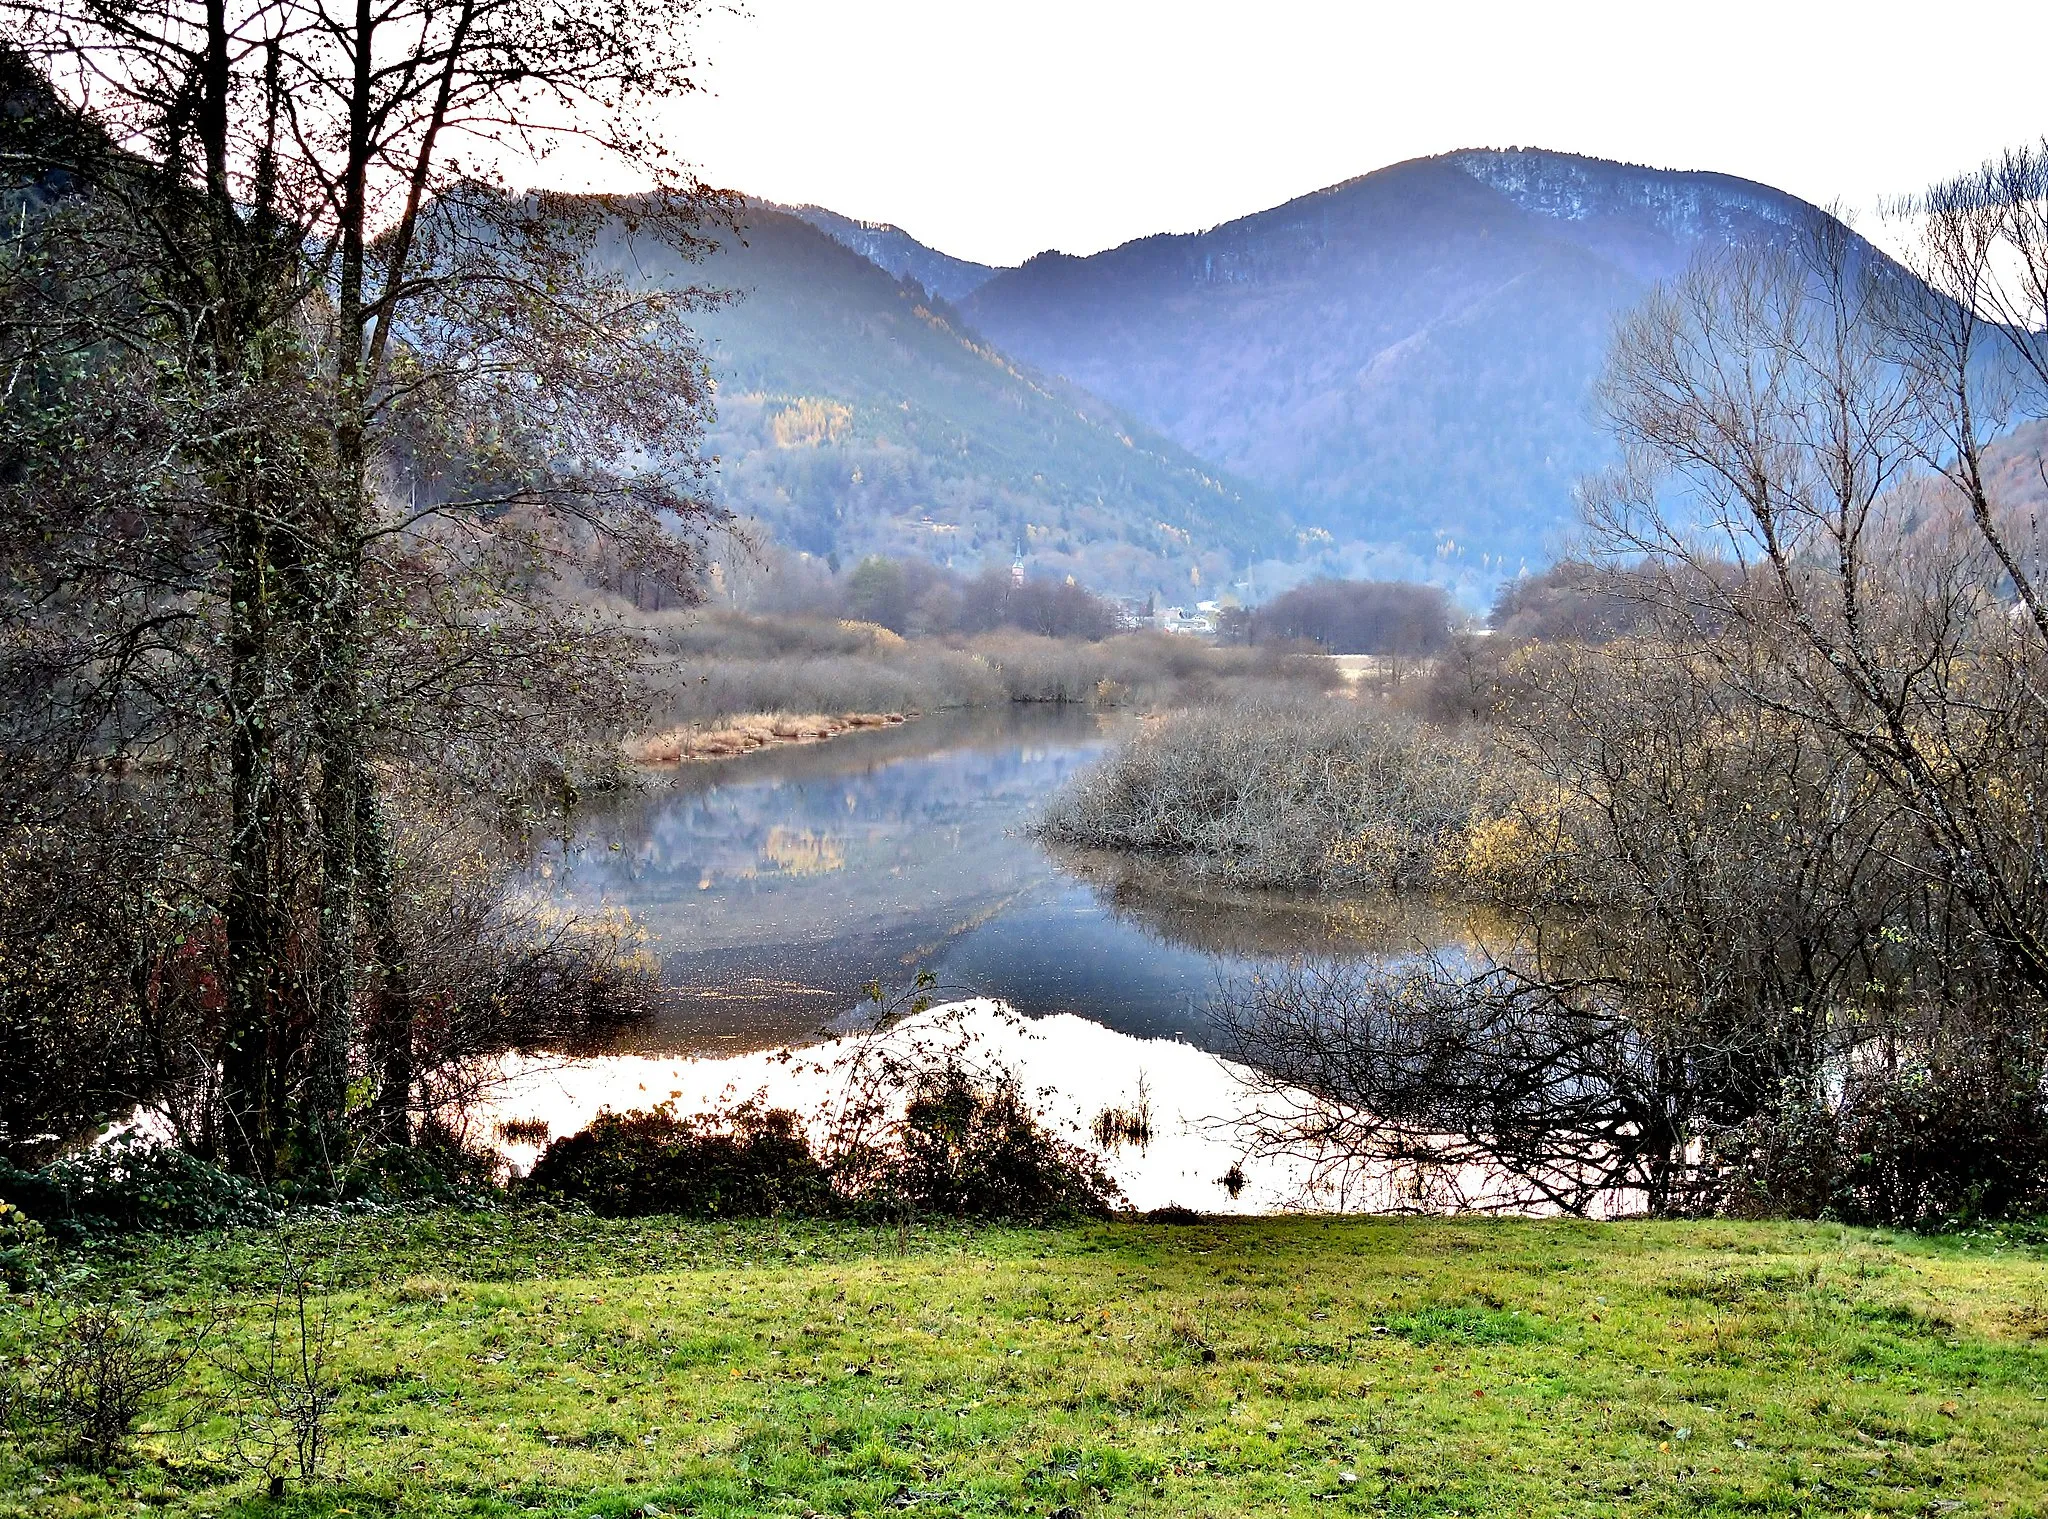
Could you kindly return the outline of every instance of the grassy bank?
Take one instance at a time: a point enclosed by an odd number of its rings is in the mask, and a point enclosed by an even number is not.
[[[0,1447],[0,1514],[428,1514],[1247,1514],[2048,1513],[2048,1251],[2012,1236],[1917,1238],[1810,1225],[1264,1221],[1178,1227],[1120,1224],[1041,1232],[887,1234],[847,1227],[601,1221],[546,1214],[440,1215],[348,1227],[336,1321],[344,1378],[341,1479],[274,1503],[227,1461],[223,1424],[148,1438],[142,1464],[111,1479],[63,1473]],[[257,1236],[160,1250],[115,1274],[184,1306],[223,1294],[250,1306],[275,1243]]]

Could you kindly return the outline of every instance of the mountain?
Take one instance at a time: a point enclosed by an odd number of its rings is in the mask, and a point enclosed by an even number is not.
[[[916,280],[927,292],[954,303],[969,295],[997,271],[993,267],[957,258],[929,247],[894,225],[860,221],[819,206],[772,207],[808,222],[842,245],[857,252],[896,277]]]
[[[1594,389],[1615,319],[1709,245],[1782,240],[1819,211],[1791,195],[1727,175],[1656,170],[1557,152],[1462,151],[1396,165],[1198,234],[1151,236],[1085,259],[1051,252],[989,277],[960,302],[963,316],[1005,352],[1066,378],[1128,411],[1220,469],[1274,494],[1299,519],[1301,554],[1322,567],[1429,576],[1473,591],[1544,558],[1574,520],[1572,482],[1613,457],[1593,411]]]
[[[717,419],[708,442],[728,506],[764,524],[785,546],[843,561],[868,553],[919,554],[967,569],[1022,554],[1034,571],[1075,575],[1098,589],[1136,593],[1214,585],[1235,565],[1272,552],[1285,533],[1271,507],[1176,445],[1075,386],[1016,364],[967,329],[948,306],[792,214],[754,207],[740,236],[727,235],[701,265],[645,266],[652,275],[730,290],[739,298],[692,321],[707,343],[717,387]]]

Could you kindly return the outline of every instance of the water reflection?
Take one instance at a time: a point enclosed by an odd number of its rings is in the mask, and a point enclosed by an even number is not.
[[[620,1049],[643,1054],[734,1052],[803,1040],[844,1012],[871,978],[899,986],[929,968],[949,993],[999,997],[1029,1016],[1072,1012],[1126,1034],[1213,1044],[1208,1008],[1219,981],[1300,952],[1398,956],[1467,943],[1467,925],[1421,899],[1334,899],[1206,888],[1169,863],[1044,850],[1021,831],[1049,795],[1114,741],[1128,720],[1061,707],[930,716],[906,726],[675,771],[584,815],[576,835],[536,860],[534,886],[571,907],[625,907],[649,930],[672,998],[663,1016],[627,1036]]]

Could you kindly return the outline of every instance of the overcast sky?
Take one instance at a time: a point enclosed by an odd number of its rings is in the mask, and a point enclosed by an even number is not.
[[[1313,0],[1185,0],[745,0],[745,14],[713,14],[699,32],[710,94],[672,107],[676,143],[710,180],[771,200],[816,202],[864,219],[892,221],[948,253],[1007,264],[1049,247],[1085,254],[1155,231],[1200,229],[1405,158],[1469,146],[1537,145],[1671,167],[1716,169],[1761,180],[1813,200],[1863,208],[2048,130],[2048,3],[1934,0],[1908,5],[1726,0],[1716,3],[1317,3]]]

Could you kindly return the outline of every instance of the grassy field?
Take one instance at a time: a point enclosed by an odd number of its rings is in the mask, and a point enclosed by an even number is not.
[[[0,1444],[0,1514],[448,1515],[1221,1514],[2048,1514],[2048,1248],[2017,1232],[1924,1238],[1814,1225],[1294,1220],[898,1235],[844,1226],[625,1222],[527,1212],[352,1222],[340,1248],[334,1320],[345,1387],[335,1479],[274,1501],[229,1456],[226,1424],[162,1415],[136,1466],[109,1479],[67,1472]],[[277,1245],[250,1234],[101,1264],[100,1271],[172,1304],[257,1303]]]

